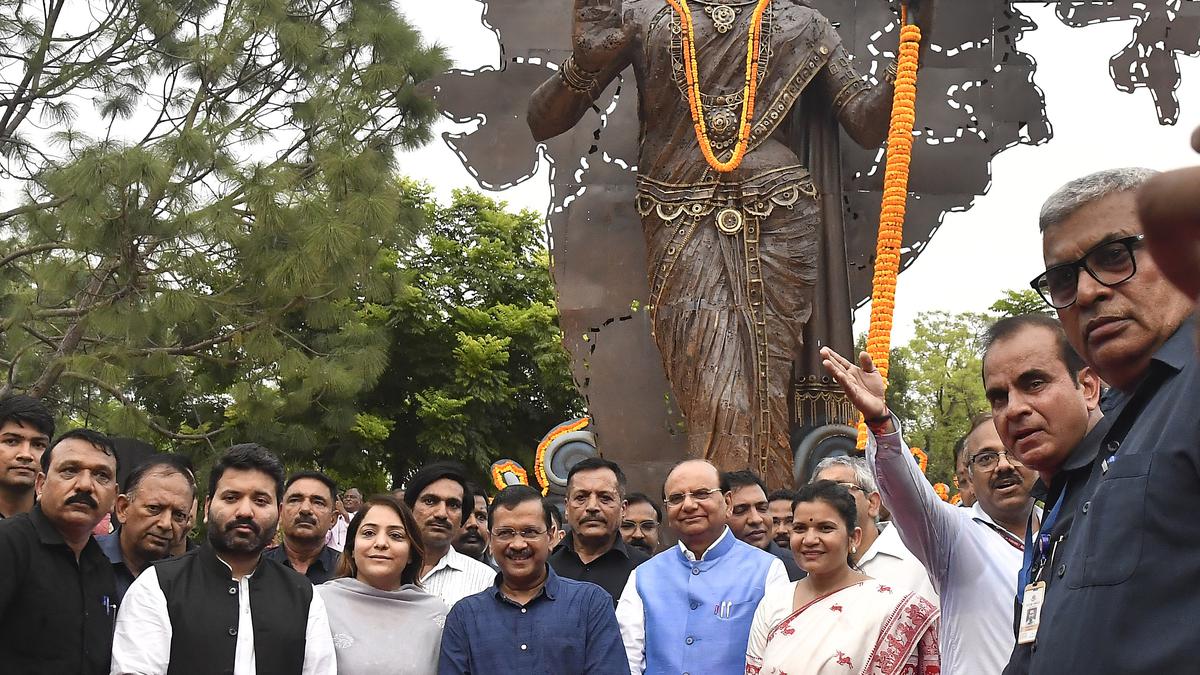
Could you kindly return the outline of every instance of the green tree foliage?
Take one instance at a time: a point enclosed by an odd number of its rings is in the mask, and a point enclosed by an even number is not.
[[[394,306],[378,310],[390,315],[391,347],[389,370],[365,400],[365,406],[389,432],[381,440],[386,467],[398,481],[432,458],[454,458],[481,469],[500,457],[516,458],[532,471],[533,452],[539,439],[553,426],[583,412],[583,403],[571,379],[568,356],[561,344],[541,217],[532,212],[509,213],[498,203],[475,192],[459,191],[445,208],[427,202],[426,215],[432,226],[426,241],[402,258],[408,285]]]
[[[395,152],[427,141],[436,110],[417,87],[448,65],[440,48],[429,48],[386,0],[156,0],[99,4],[0,0],[0,180],[20,187],[17,201],[0,214],[0,392],[19,390],[50,400],[66,417],[165,444],[181,444],[202,459],[232,439],[264,441],[292,461],[344,466],[355,474],[368,470],[361,440],[383,437],[384,430],[356,407],[357,396],[384,374],[388,363],[389,317],[370,312],[371,303],[391,304],[402,287],[388,266],[417,233],[426,212],[395,175]]]
[[[1053,316],[1054,312],[1045,302],[1037,291],[1030,288],[1019,290],[1005,290],[1003,296],[990,306],[990,310],[996,320],[1028,314],[1042,314]]]
[[[905,428],[906,439],[912,446],[922,448],[929,454],[930,462],[927,474],[932,482],[950,483],[954,473],[953,450],[954,443],[969,429],[970,419],[988,410],[982,387],[979,338],[990,321],[986,316],[972,313],[952,314],[944,312],[920,313],[915,322],[914,336],[903,349],[903,362],[909,375],[908,391],[903,394],[915,409]]]

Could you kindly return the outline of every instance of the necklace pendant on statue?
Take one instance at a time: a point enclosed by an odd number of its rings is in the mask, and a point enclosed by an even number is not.
[[[737,17],[737,10],[727,5],[721,4],[713,6],[705,7],[704,10],[710,17],[718,33],[723,34],[731,30]]]

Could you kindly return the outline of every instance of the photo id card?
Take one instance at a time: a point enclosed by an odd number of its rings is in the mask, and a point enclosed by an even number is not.
[[[1029,644],[1035,641],[1040,622],[1040,617],[1043,605],[1046,586],[1044,582],[1036,582],[1025,587],[1022,602],[1020,620],[1020,627],[1018,633],[1018,644]]]

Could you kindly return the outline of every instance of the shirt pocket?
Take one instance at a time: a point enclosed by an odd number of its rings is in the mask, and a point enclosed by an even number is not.
[[[1154,455],[1149,452],[1118,456],[1101,479],[1090,500],[1082,505],[1082,519],[1077,515],[1076,526],[1083,525],[1081,548],[1076,567],[1068,577],[1068,587],[1075,589],[1093,586],[1106,586],[1124,583],[1132,576],[1140,561],[1144,545],[1144,522],[1150,473]]]
[[[585,662],[586,650],[586,640],[583,636],[584,627],[580,627],[579,637],[559,636],[548,636],[541,638],[542,660],[543,668],[538,672],[544,675],[572,675],[583,672],[582,668]]]

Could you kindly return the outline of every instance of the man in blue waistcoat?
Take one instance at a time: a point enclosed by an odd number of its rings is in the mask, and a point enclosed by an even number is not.
[[[720,490],[720,475],[715,466],[705,460],[688,460],[677,464],[667,476],[663,491],[668,523],[679,538],[679,544],[653,557],[631,573],[616,612],[632,674],[736,675],[744,672],[745,652],[754,611],[766,592],[788,592],[789,580],[782,562],[771,554],[736,539],[726,525],[730,509],[729,496]]]

